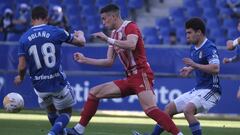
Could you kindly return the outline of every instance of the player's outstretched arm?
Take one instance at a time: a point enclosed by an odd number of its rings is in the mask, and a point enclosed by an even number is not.
[[[131,34],[127,35],[127,39],[125,40],[118,40],[111,38],[107,36],[102,32],[96,32],[98,33],[94,33],[93,36],[102,40],[114,46],[114,45],[124,49],[128,49],[135,50],[138,39],[138,36],[134,34]]]
[[[77,46],[82,47],[85,45],[86,41],[85,36],[84,38],[84,33],[81,31],[75,31],[73,35],[74,36],[72,42],[71,40],[71,44],[73,44]]]
[[[237,97],[240,101],[240,85],[237,93]]]
[[[18,85],[21,84],[24,79],[24,78],[26,71],[26,61],[25,56],[20,56],[19,58],[18,71],[18,75],[15,77],[14,82],[17,86]]]
[[[234,56],[230,58],[224,58],[223,60],[223,64],[232,63],[234,63],[240,61],[240,55],[235,55],[237,56]]]
[[[86,58],[83,54],[78,52],[74,53],[74,60],[80,63],[88,64],[93,65],[100,66],[104,66],[108,67],[112,66],[112,65],[114,62],[115,58],[115,54],[113,50],[113,47],[109,47],[108,51],[107,58],[103,59],[96,59],[87,57]]]
[[[236,46],[240,44],[240,37],[238,38],[237,38],[234,40],[228,40],[226,44],[228,50],[234,50]]]

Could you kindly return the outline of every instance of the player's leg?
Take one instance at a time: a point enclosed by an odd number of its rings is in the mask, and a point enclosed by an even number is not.
[[[186,105],[186,106],[184,110],[184,113],[185,117],[189,124],[189,128],[190,128],[193,135],[202,135],[201,127],[199,122],[195,116],[196,112],[197,114],[197,109],[195,105],[196,104],[194,104],[190,102]]]
[[[41,108],[47,109],[46,110],[48,117],[49,121],[53,127],[53,124],[54,126],[55,121],[58,117],[57,111],[54,105],[53,104],[52,93],[43,93],[39,92],[34,89],[35,92],[38,97],[38,102]]]
[[[216,104],[220,99],[220,94],[212,92],[210,89],[200,89],[202,90],[197,90],[193,92],[192,93],[193,96],[192,96],[191,100],[189,100],[183,111],[186,118],[189,124],[189,128],[191,129],[193,135],[202,135],[202,130],[200,124],[198,120],[195,116],[196,113],[205,112],[206,112],[211,108],[216,105]]]
[[[172,119],[173,115],[174,115],[178,113],[176,107],[175,103],[174,102],[170,102],[165,108],[165,113],[167,113]],[[154,128],[152,133],[150,134],[153,135],[159,135],[164,131],[163,127],[158,124],[156,124]]]
[[[72,110],[72,106],[76,103],[74,90],[70,87],[72,86],[66,86],[62,91],[53,94],[53,103],[55,107],[58,111],[59,115],[55,121],[55,122],[50,131],[50,132],[55,134],[56,135],[60,135],[64,134],[64,129],[67,125],[69,122],[71,116]]]
[[[48,106],[47,105],[47,109],[48,119],[52,126],[54,125],[55,121],[56,120],[58,116],[57,111],[53,104],[52,104]]]
[[[102,98],[110,98],[121,97],[121,93],[119,87],[113,82],[106,82],[108,83],[101,84],[90,89],[90,90],[87,101],[86,102],[84,105],[83,110],[81,114],[81,118],[79,122],[72,130],[70,129],[68,129],[68,134],[73,134],[77,132],[79,134],[83,134],[85,129],[85,128],[91,119],[95,114],[97,110],[99,104],[99,100]],[[74,133],[73,131],[74,129]]]
[[[178,128],[176,126],[172,120],[169,115],[159,109],[156,105],[155,95],[154,95],[152,90],[145,90],[147,91],[143,91],[139,93],[138,92],[138,97],[141,105],[143,109],[147,116],[148,116],[154,120],[161,126],[163,127],[163,129],[173,134],[173,135],[177,135],[181,133],[180,132]]]

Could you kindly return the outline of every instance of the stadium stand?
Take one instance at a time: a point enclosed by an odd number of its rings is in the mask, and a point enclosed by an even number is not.
[[[231,18],[233,12],[227,5],[227,0],[182,0],[182,3],[170,8],[168,12],[165,16],[155,16],[155,23],[151,26],[156,28],[155,32],[148,34],[145,33],[145,28],[142,28],[144,39],[148,44],[169,44],[169,33],[172,32],[176,33],[177,39],[177,44],[186,44],[184,27],[184,22],[189,18],[194,16],[201,17],[206,21],[207,27],[207,33],[212,40],[222,44],[229,38],[239,36],[235,29],[237,24],[237,18]],[[37,5],[41,5],[45,6],[49,9],[56,5],[61,6],[65,15],[67,16],[68,22],[71,27],[70,31],[75,29],[79,29],[83,30],[86,34],[88,40],[90,41],[90,34],[103,29],[100,20],[98,13],[99,9],[105,5],[111,3],[117,4],[121,10],[121,14],[124,19],[135,19],[143,17],[141,13],[144,12],[148,12],[143,9],[144,5],[144,0],[69,0],[41,0],[43,1],[35,0],[14,0],[6,1],[0,0],[0,6],[1,16],[3,16],[3,11],[7,8],[13,9],[15,17],[17,14],[17,10],[20,4],[25,3],[32,7]],[[16,41],[18,40],[12,37],[19,37],[11,31],[10,37],[7,37],[8,40]],[[150,8],[156,5],[157,0],[149,1]],[[149,17],[154,13],[150,10]],[[136,10],[142,11],[138,14],[136,14]],[[3,36],[0,36],[0,40],[4,40]],[[16,25],[17,30],[21,26]]]

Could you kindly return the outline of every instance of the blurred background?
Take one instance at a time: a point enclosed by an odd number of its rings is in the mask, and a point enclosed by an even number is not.
[[[106,57],[107,46],[103,43],[96,43],[91,37],[91,33],[102,31],[106,32],[101,23],[99,12],[100,8],[110,3],[117,4],[121,10],[121,14],[123,19],[135,21],[140,28],[144,38],[148,60],[155,73],[155,92],[159,107],[163,109],[166,104],[181,94],[193,88],[195,83],[194,76],[187,78],[181,78],[179,75],[179,69],[184,66],[181,59],[188,56],[190,46],[186,41],[184,24],[186,20],[192,17],[201,17],[206,22],[207,32],[207,38],[215,42],[219,50],[220,60],[226,57],[231,57],[236,55],[235,51],[231,52],[227,51],[225,47],[226,40],[234,39],[240,36],[240,1],[238,0],[6,0],[0,0],[0,97],[0,106],[2,109],[2,100],[5,95],[10,92],[17,92],[21,94],[25,101],[25,109],[39,109],[36,96],[32,88],[31,83],[28,76],[20,87],[16,87],[13,83],[14,76],[17,74],[17,66],[18,62],[17,51],[18,41],[20,37],[27,29],[31,27],[31,9],[37,5],[44,5],[49,11],[49,24],[56,25],[65,29],[70,32],[77,30],[83,30],[85,34],[87,41],[86,47],[81,49],[63,44],[63,68],[67,75],[69,81],[75,89],[78,103],[73,109],[80,110],[86,100],[90,88],[101,83],[118,79],[124,78],[124,70],[118,58],[111,68],[96,67],[77,63],[73,61],[72,53],[79,51],[87,56],[97,58],[102,58]],[[220,77],[223,90],[223,95],[219,104],[210,111],[211,113],[228,115],[232,114],[236,115],[240,114],[239,100],[235,97],[240,84],[240,63],[227,64],[227,65],[221,63],[221,68]],[[100,110],[140,111],[141,109],[136,96],[131,96],[123,99],[105,99],[101,101]]]

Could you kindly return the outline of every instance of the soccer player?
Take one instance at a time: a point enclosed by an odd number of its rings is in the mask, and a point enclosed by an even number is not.
[[[234,63],[240,61],[240,46],[238,46],[240,42],[240,37],[239,37],[234,40],[228,40],[226,44],[227,44],[227,49],[231,51],[235,49],[236,47],[236,55],[230,58],[224,58],[223,61],[224,64],[230,63]],[[237,98],[240,99],[240,86],[237,93]],[[240,22],[239,20],[237,28],[240,33]]]
[[[191,90],[183,94],[173,101],[169,103],[166,107],[165,112],[169,114],[171,118],[176,114],[183,112],[185,117],[189,124],[189,127],[193,135],[202,135],[202,130],[199,122],[195,116],[195,114],[200,113],[205,113],[214,106],[215,106],[220,99],[221,95],[221,88],[218,75],[220,67],[219,66],[220,60],[219,62],[218,51],[214,43],[207,39],[205,32],[205,25],[203,21],[199,18],[190,18],[185,24],[187,41],[193,45],[190,50],[190,58],[184,58],[183,63],[188,66],[182,68],[180,71],[180,76],[186,77],[191,74],[192,71],[195,71],[196,82],[196,86]],[[164,130],[161,125],[157,124],[154,129],[151,135],[160,135]],[[139,133],[134,131],[134,135],[142,135]]]
[[[153,119],[167,131],[174,135],[181,135],[181,133],[168,115],[162,111],[156,106],[156,102],[153,90],[153,80],[154,78],[153,73],[147,61],[144,46],[143,40],[139,29],[137,25],[133,22],[129,21],[125,21],[121,19],[120,14],[119,7],[115,5],[111,4],[102,8],[100,12],[102,21],[104,26],[112,31],[111,37],[106,36],[103,32],[94,33],[93,36],[99,38],[104,41],[108,42],[108,47],[107,58],[103,59],[95,59],[86,57],[82,54],[78,52],[74,54],[74,58],[77,62],[82,63],[99,66],[111,66],[113,63],[116,55],[118,55],[125,69],[126,74],[127,78],[104,83],[91,88],[88,98],[84,106],[79,123],[74,126],[74,128],[68,129],[68,135],[82,135],[86,127],[90,120],[95,114],[97,110],[99,104],[99,100],[103,98],[112,98],[123,97],[136,94],[144,111],[146,115]]]
[[[27,67],[28,67],[31,80],[35,91],[38,96],[38,99],[40,106],[46,109],[48,114],[49,122],[53,125],[48,134],[49,135],[58,135],[63,133],[65,127],[68,123],[72,112],[72,107],[76,101],[74,95],[73,90],[66,78],[66,76],[63,72],[61,64],[61,59],[62,55],[61,48],[61,43],[66,42],[80,47],[84,46],[85,40],[84,35],[82,31],[76,31],[74,34],[70,34],[64,30],[54,26],[46,25],[48,21],[48,12],[44,7],[38,6],[32,9],[32,22],[33,26],[27,32],[23,34],[19,41],[20,44],[18,52],[19,58],[18,71],[18,75],[16,76],[14,81],[16,85],[21,84],[24,79]]]

